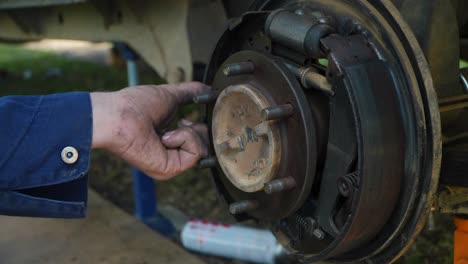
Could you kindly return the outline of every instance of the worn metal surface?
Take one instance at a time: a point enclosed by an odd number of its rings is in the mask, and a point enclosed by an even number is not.
[[[281,148],[279,127],[274,122],[266,124],[265,136],[261,136],[256,133],[254,128],[262,123],[261,110],[272,105],[268,99],[264,96],[253,86],[246,84],[241,84],[228,87],[222,91],[218,98],[213,112],[212,133],[214,140],[214,147],[221,167],[228,178],[236,187],[246,192],[254,192],[262,190],[264,185],[276,176],[281,156]]]
[[[124,212],[92,191],[90,191],[88,201],[88,211],[86,219],[73,220],[57,219],[47,219],[0,216],[0,247],[1,263],[16,264],[32,263],[37,264],[53,264],[58,263],[65,264],[72,263],[76,264],[99,263],[117,264],[140,263],[161,263],[200,264],[205,263],[173,242],[161,236],[130,215]]]
[[[264,154],[269,153],[269,157],[265,159],[265,168],[272,166],[277,166],[277,171],[266,178],[262,178],[261,175],[248,175],[248,171],[244,171],[246,178],[259,183],[257,191],[263,189],[263,185],[270,180],[293,177],[297,187],[273,194],[269,194],[265,192],[246,192],[236,186],[229,177],[233,175],[226,175],[225,163],[215,167],[215,171],[219,176],[214,179],[220,181],[229,195],[227,202],[231,204],[237,201],[255,201],[259,204],[257,209],[248,211],[248,215],[252,215],[262,219],[278,219],[294,212],[309,194],[316,169],[317,152],[319,148],[317,144],[317,123],[312,115],[307,99],[294,75],[288,72],[285,65],[267,54],[251,51],[244,51],[232,55],[220,65],[215,76],[212,76],[214,90],[222,93],[232,87],[249,85],[258,91],[264,99],[259,100],[255,99],[251,102],[269,101],[265,104],[258,106],[254,104],[245,111],[246,117],[255,119],[249,125],[233,122],[233,117],[228,117],[221,118],[217,112],[219,105],[207,104],[210,125],[213,125],[212,134],[215,144],[222,143],[222,133],[228,126],[240,131],[251,128],[252,145],[264,144]],[[260,114],[262,109],[268,106],[274,107],[290,103],[294,109],[293,113],[277,120],[263,121]],[[251,61],[255,66],[255,72],[251,74],[228,76],[223,73],[224,66],[242,61]],[[238,152],[234,155],[239,155],[246,165],[241,166],[233,160],[231,165],[239,170],[239,175],[242,175],[242,169],[255,167],[264,163],[259,161],[255,152],[242,156],[245,152]],[[250,96],[238,101],[243,107],[239,108],[229,104],[223,104],[227,112],[236,114],[249,105],[251,100],[257,96]],[[280,153],[273,153],[270,145],[278,144]],[[213,145],[219,160],[223,158],[219,151],[219,147]],[[270,127],[265,129],[258,125],[265,123]],[[226,45],[234,44],[235,42],[226,41]],[[257,131],[260,135],[266,133],[268,137],[257,135]],[[273,136],[273,133],[279,133],[280,137]],[[265,46],[260,46],[263,51]],[[221,133],[216,132],[221,128]],[[220,123],[221,119],[225,124]],[[253,138],[257,138],[258,142]]]

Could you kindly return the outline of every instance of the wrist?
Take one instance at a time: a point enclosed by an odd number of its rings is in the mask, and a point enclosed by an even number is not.
[[[93,120],[92,143],[92,149],[100,148],[105,149],[110,149],[113,141],[113,132],[118,125],[120,121],[118,117],[119,113],[118,108],[119,104],[116,92],[94,92],[90,94],[92,109]]]

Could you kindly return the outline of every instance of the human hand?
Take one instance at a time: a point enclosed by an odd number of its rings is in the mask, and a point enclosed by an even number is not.
[[[165,133],[160,136],[160,131],[165,128],[176,115],[178,105],[190,102],[194,96],[208,89],[206,85],[196,82],[190,82],[172,85],[160,85],[156,86],[146,85],[126,88],[117,92],[91,93],[91,100],[93,111],[93,129],[92,148],[101,148],[114,153],[153,178],[160,180],[169,179],[196,165],[200,158],[207,155],[207,149],[203,138],[206,137],[206,127],[186,121],[179,122],[179,128]]]

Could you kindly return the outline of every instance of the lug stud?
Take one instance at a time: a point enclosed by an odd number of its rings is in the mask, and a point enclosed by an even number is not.
[[[245,201],[241,201],[233,203],[229,205],[229,212],[232,214],[239,214],[244,213],[257,209],[259,205],[257,201],[251,200],[243,200]]]
[[[265,183],[264,188],[264,192],[268,194],[271,194],[289,190],[293,189],[296,185],[295,181],[293,177],[288,177],[284,178],[275,180]]]
[[[255,65],[252,62],[248,61],[247,62],[243,62],[228,64],[224,65],[223,72],[225,76],[233,76],[253,73],[255,69]]]
[[[193,97],[193,102],[199,104],[207,104],[216,101],[217,97],[218,97],[218,93],[213,91],[209,91],[211,92],[202,93],[197,95]]]
[[[242,137],[240,136],[238,136],[238,137],[230,139],[218,145],[219,147],[220,152],[225,153],[240,152],[244,150],[245,148],[244,142]]]
[[[201,168],[212,168],[216,166],[217,165],[217,161],[216,157],[210,157],[203,159],[199,161],[198,167]]]
[[[256,136],[267,136],[268,134],[269,128],[267,123],[265,122],[263,122],[256,126],[255,125],[254,131]]]
[[[262,109],[261,114],[262,118],[264,121],[281,119],[286,118],[292,115],[294,111],[293,105],[289,104],[283,104],[285,105],[280,105],[272,107],[270,107]]]

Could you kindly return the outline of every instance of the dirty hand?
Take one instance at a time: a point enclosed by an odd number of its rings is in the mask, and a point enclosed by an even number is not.
[[[159,180],[169,179],[189,168],[193,167],[199,159],[207,154],[207,150],[204,140],[207,128],[184,119],[180,124],[179,128],[160,135],[159,131],[165,128],[175,116],[178,105],[190,102],[193,96],[208,89],[203,83],[193,82],[172,85],[162,85],[156,86],[146,85],[135,87],[131,87],[115,92],[99,92],[91,93],[91,98],[93,117],[93,127],[92,148],[100,148],[113,152],[148,175]]]

